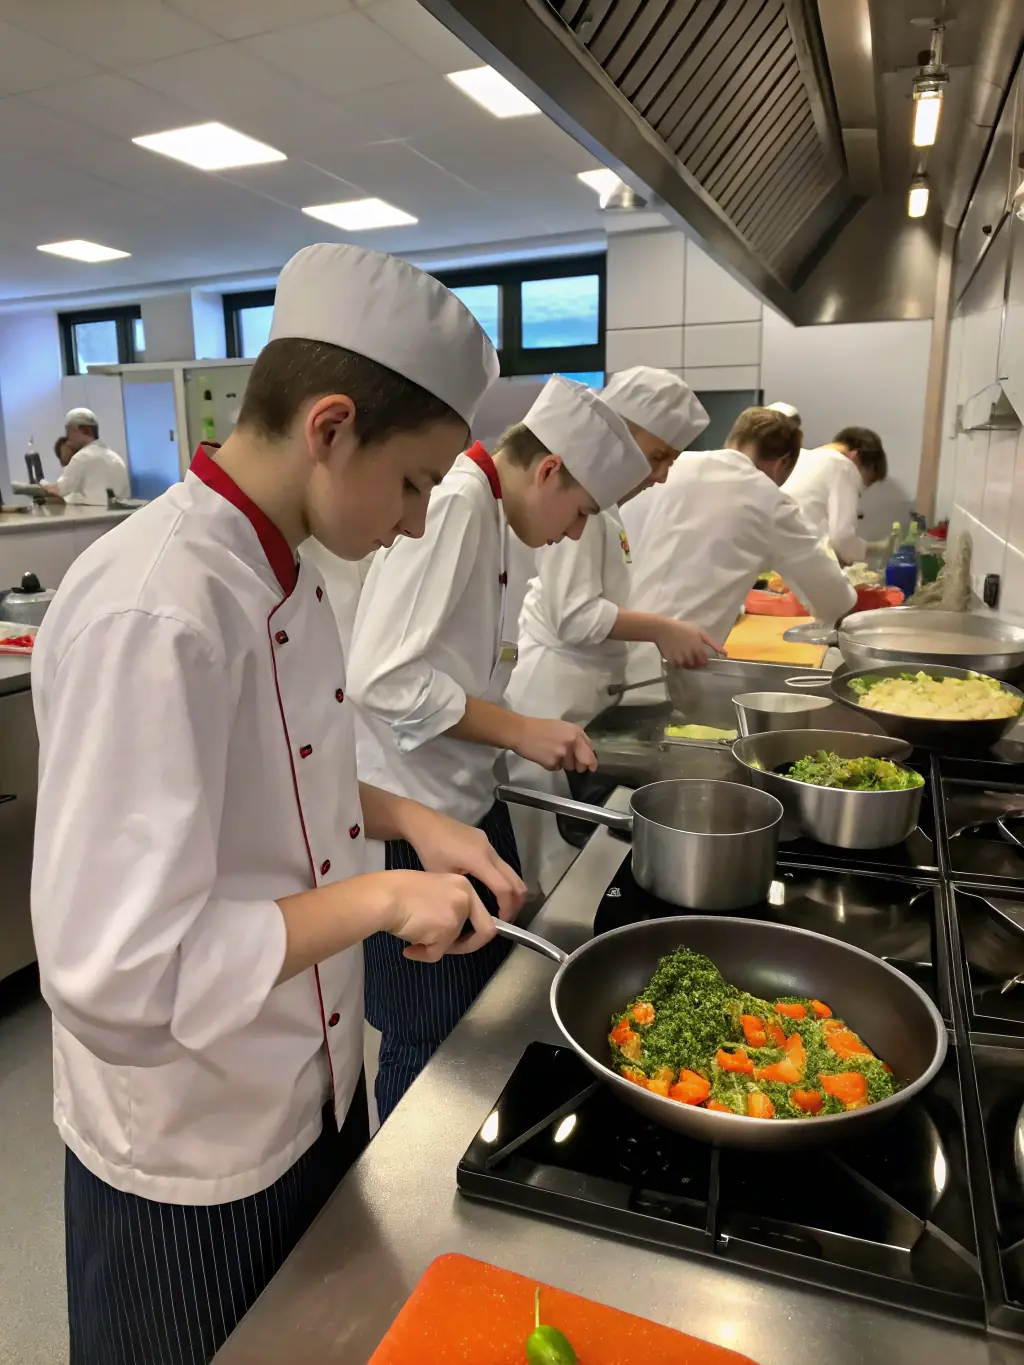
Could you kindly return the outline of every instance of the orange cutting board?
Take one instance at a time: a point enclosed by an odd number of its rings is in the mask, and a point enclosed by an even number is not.
[[[742,617],[733,628],[726,642],[728,658],[790,664],[797,668],[804,667],[816,668],[820,666],[827,650],[822,646],[786,642],[782,637],[787,628],[799,624],[807,625],[808,617],[760,616],[747,615]]]
[[[512,1365],[526,1365],[525,1342],[533,1326],[536,1282],[489,1264],[454,1253],[437,1258],[428,1268],[368,1365]],[[749,1358],[596,1302],[553,1288],[541,1287],[541,1321],[561,1329],[573,1345],[581,1365],[753,1365]]]

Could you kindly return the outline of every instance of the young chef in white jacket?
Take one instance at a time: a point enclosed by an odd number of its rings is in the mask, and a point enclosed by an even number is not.
[[[662,656],[680,667],[704,664],[710,640],[687,623],[630,609],[631,547],[617,506],[589,519],[581,537],[537,550],[535,574],[530,581],[519,620],[519,656],[505,697],[510,708],[524,714],[558,717],[585,725],[610,704],[608,688],[624,680],[629,641],[653,641]],[[600,395],[623,419],[648,460],[650,471],[635,493],[664,482],[676,458],[711,420],[686,382],[666,371],[640,365],[615,375]],[[561,838],[552,815],[518,806],[510,810],[524,877],[528,886],[548,893],[576,854]],[[548,771],[522,757],[509,755],[508,768],[511,782],[566,796],[571,793],[564,772]]]
[[[61,474],[55,482],[42,485],[51,496],[68,503],[108,506],[108,489],[118,498],[130,497],[130,481],[127,467],[122,457],[100,440],[98,418],[88,408],[74,408],[65,416],[66,440],[72,451],[71,458],[63,465]]]
[[[724,451],[692,452],[674,464],[664,485],[653,491],[643,533],[643,548],[633,580],[632,605],[637,609],[697,624],[715,640],[725,640],[759,574],[775,568],[818,618],[831,622],[845,615],[856,603],[856,593],[837,564],[804,521],[796,505],[781,487],[793,467],[803,433],[787,416],[764,408],[746,409],[735,422]],[[654,645],[639,645],[631,655],[626,675],[637,682],[656,674],[660,661]]]
[[[848,564],[863,562],[873,550],[882,548],[886,542],[869,542],[858,534],[859,500],[864,489],[887,477],[887,458],[879,434],[867,428],[846,426],[826,446],[801,451],[794,470],[785,483],[785,491],[796,503],[811,529],[828,544],[841,563]]]
[[[204,1365],[294,1246],[366,1139],[361,940],[380,929],[395,933],[418,962],[478,948],[493,937],[493,925],[464,874],[474,874],[511,917],[525,889],[477,830],[357,781],[352,722],[339,638],[319,573],[295,554],[308,535],[351,559],[424,529],[428,499],[464,445],[477,402],[498,373],[495,352],[469,312],[443,286],[406,263],[346,245],[316,245],[299,252],[280,274],[270,342],[254,363],[237,428],[220,450],[199,448],[186,479],[90,547],[68,572],[40,631],[33,661],[33,693],[40,738],[39,818],[33,870],[33,919],[43,992],[53,1012],[55,1119],[67,1149],[65,1191],[71,1365]],[[364,838],[406,837],[429,872],[364,873]]]
[[[517,858],[508,809],[495,802],[493,766],[498,752],[509,749],[547,768],[582,770],[596,766],[592,747],[578,724],[514,714],[501,705],[515,656],[516,621],[505,613],[509,540],[513,533],[531,547],[582,534],[588,517],[613,504],[648,473],[648,463],[621,420],[591,389],[554,375],[524,418],[503,437],[493,457],[478,443],[460,457],[432,501],[423,540],[403,541],[376,557],[365,584],[357,616],[349,675],[351,692],[369,726],[373,742],[359,746],[361,776],[389,790],[410,796],[480,828],[508,862]],[[496,941],[473,958],[427,965],[408,961],[394,936],[380,933],[365,943],[367,1019],[383,1033],[375,1095],[383,1120],[502,960],[507,946]],[[418,866],[416,854],[405,841],[392,840],[385,851],[388,867]],[[501,907],[484,894],[490,910]]]

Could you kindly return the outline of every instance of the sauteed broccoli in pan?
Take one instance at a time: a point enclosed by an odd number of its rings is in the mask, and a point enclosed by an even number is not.
[[[662,1097],[716,1111],[761,1118],[805,1118],[857,1109],[887,1098],[900,1088],[891,1071],[823,1001],[785,996],[770,1004],[729,984],[708,957],[682,948],[663,958],[646,990],[613,1019],[609,1038],[613,1064],[626,1079]]]

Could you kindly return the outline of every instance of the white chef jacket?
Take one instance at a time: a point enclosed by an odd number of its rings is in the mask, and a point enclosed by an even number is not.
[[[75,453],[56,482],[56,491],[67,503],[107,506],[107,489],[111,490],[116,498],[130,497],[130,482],[127,467],[121,456],[97,439]]]
[[[805,523],[795,503],[744,455],[733,450],[691,452],[674,464],[665,483],[657,488],[643,529],[643,550],[634,573],[631,606],[637,610],[688,621],[704,629],[712,638],[722,643],[732,628],[758,575],[771,568],[779,572],[817,617],[830,622],[845,614],[856,603],[856,594],[843,573]],[[655,646],[641,645],[630,655],[630,677],[655,676],[658,664]]]
[[[323,1102],[332,1094],[339,1125],[347,1112],[362,1064],[362,951],[358,945],[276,986],[286,947],[279,898],[363,872],[364,850],[351,718],[338,635],[320,577],[309,563],[299,570],[280,532],[201,449],[185,479],[90,547],[69,570],[40,630],[33,660],[33,695],[40,740],[40,772],[31,902],[42,988],[53,1013],[55,1119],[63,1140],[90,1171],[117,1189],[170,1203],[213,1204],[248,1196],[272,1184],[316,1141]]]
[[[806,522],[819,538],[826,539],[837,556],[847,564],[864,561],[868,552],[867,542],[857,534],[860,497],[864,487],[862,476],[852,460],[831,446],[802,450],[794,470],[785,483],[784,490],[798,506]]]
[[[495,749],[445,735],[465,714],[467,696],[500,703],[511,671],[511,657],[501,661],[503,636],[516,628],[511,617],[505,627],[508,530],[501,503],[486,473],[468,454],[461,454],[430,500],[424,537],[398,540],[390,549],[378,552],[366,580],[357,614],[348,673],[350,691],[366,722],[371,737],[359,743],[358,765],[361,779],[421,802],[468,824],[478,824],[493,804]]]

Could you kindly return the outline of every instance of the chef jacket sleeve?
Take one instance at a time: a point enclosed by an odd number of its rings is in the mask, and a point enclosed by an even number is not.
[[[536,571],[540,579],[541,591],[550,619],[561,641],[567,645],[576,646],[601,643],[607,638],[617,619],[618,606],[603,596],[604,529],[601,517],[590,517],[580,539],[576,541],[567,538],[559,543],[539,549],[536,556]]]
[[[769,552],[771,564],[818,619],[829,622],[837,620],[851,610],[857,599],[856,593],[840,567],[806,524],[795,502],[784,493],[780,494],[773,511]]]
[[[847,461],[850,470],[841,470],[842,477],[833,479],[829,488],[828,515],[829,538],[834,551],[841,560],[847,563],[855,563],[864,560],[867,554],[867,542],[858,535],[859,494],[862,483],[861,476],[852,462]]]
[[[456,680],[430,660],[442,637],[452,653],[458,652],[458,626],[453,621],[460,600],[475,572],[481,531],[470,499],[456,490],[440,489],[431,498],[424,537],[402,540],[377,557],[366,580],[357,612],[347,673],[350,698],[359,706],[391,728],[400,752],[409,753],[452,728],[466,712],[466,693]]]
[[[74,501],[84,492],[84,476],[87,457],[83,460],[80,452],[76,452],[57,480],[55,486],[59,495],[67,501]]]
[[[235,708],[230,666],[192,625],[131,609],[95,620],[80,632],[43,682],[46,696],[41,713],[41,765],[32,884],[32,909],[42,991],[56,1018],[94,1054],[109,1063],[134,1066],[158,1065],[207,1046],[253,1021],[275,986],[284,959],[286,930],[277,902],[218,889],[218,841]]]

